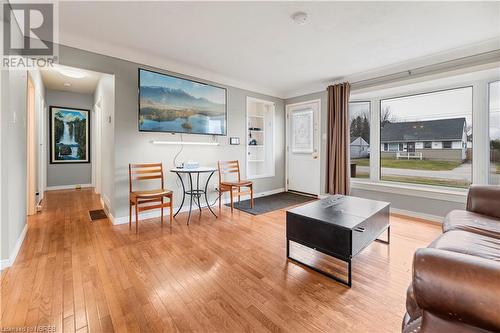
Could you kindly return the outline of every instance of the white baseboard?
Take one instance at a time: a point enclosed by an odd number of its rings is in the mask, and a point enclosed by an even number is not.
[[[402,215],[403,215],[416,218],[428,220],[434,222],[442,223],[444,218],[444,217],[428,214],[417,212],[406,210],[394,208],[390,207],[391,213]]]
[[[20,250],[24,240],[27,233],[28,226],[26,222],[24,226],[24,227],[8,259],[6,259],[0,260],[0,270],[2,270],[9,267],[13,265],[18,254]]]
[[[160,217],[160,210],[153,210],[150,211],[139,213],[139,220],[156,218]],[[127,216],[118,217],[114,217],[108,212],[108,216],[114,226],[115,225],[124,224],[129,222],[129,217]],[[255,198],[283,192],[286,190],[283,188],[278,188],[278,189],[256,193],[254,195]],[[189,211],[189,206],[187,206],[185,202],[181,212],[185,212]],[[222,201],[223,204],[228,203],[230,200],[227,198],[223,198]],[[251,198],[247,195],[240,198],[244,200]],[[206,207],[206,203],[201,203],[202,208]],[[135,217],[132,213],[132,221],[135,222]],[[174,207],[174,212],[177,211],[178,207]]]
[[[94,186],[91,184],[76,184],[72,185],[68,185],[54,186],[50,186],[46,188],[46,191],[63,190],[71,189],[75,189],[77,187],[75,186],[80,186],[82,188],[88,188]]]

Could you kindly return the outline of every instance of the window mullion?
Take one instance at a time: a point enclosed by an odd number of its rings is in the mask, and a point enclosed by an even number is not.
[[[472,131],[473,138],[472,142],[473,148],[473,158],[472,160],[473,166],[472,170],[473,174],[473,184],[487,184],[489,176],[488,168],[489,168],[489,125],[488,94],[488,81],[478,81],[473,84],[473,133]]]
[[[370,101],[371,108],[370,117],[370,157],[370,180],[377,182],[380,180],[380,151],[381,147],[380,140],[380,98],[375,98]]]

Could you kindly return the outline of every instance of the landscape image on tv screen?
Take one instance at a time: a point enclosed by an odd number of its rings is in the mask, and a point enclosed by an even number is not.
[[[195,134],[226,135],[226,89],[176,77],[145,70],[139,69],[139,131],[188,133]]]

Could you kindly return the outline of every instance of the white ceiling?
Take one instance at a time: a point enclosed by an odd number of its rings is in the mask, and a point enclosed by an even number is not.
[[[328,82],[377,69],[444,52],[486,41],[495,48],[500,48],[500,2],[86,2],[71,1],[59,3],[59,40],[63,44],[123,58],[221,83],[271,94],[280,97],[290,97],[301,92],[323,89]],[[307,24],[301,27],[291,20],[291,14],[303,10],[309,17]]]
[[[96,88],[101,75],[100,73],[86,70],[76,69],[71,67],[63,66],[73,71],[81,72],[86,77],[78,78],[68,77],[56,69],[42,69],[41,71],[42,80],[46,89],[56,90],[79,93],[89,94],[93,94]],[[69,83],[71,86],[65,86],[64,83]]]

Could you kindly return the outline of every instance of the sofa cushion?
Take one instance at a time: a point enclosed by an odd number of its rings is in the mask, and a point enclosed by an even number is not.
[[[472,212],[460,210],[452,210],[445,218],[443,224],[443,232],[447,232],[451,230],[462,230],[495,238],[500,239],[500,219],[490,217]]]
[[[429,247],[444,250],[466,254],[500,262],[500,239],[487,236],[462,230],[452,230],[443,234],[429,245]]]

